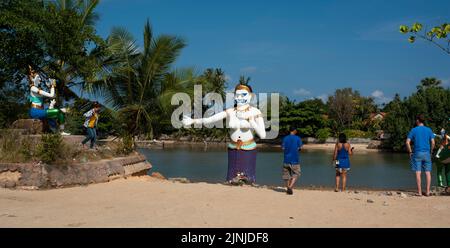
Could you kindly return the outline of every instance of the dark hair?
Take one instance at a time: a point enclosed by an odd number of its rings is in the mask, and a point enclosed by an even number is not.
[[[421,123],[425,123],[425,121],[426,119],[424,114],[419,114],[418,116],[417,114],[416,120],[420,122]]]
[[[291,132],[297,131],[297,128],[295,126],[291,126],[289,129],[290,133]]]
[[[345,134],[344,133],[340,133],[342,134],[339,134],[338,141],[339,139],[339,143],[347,143],[347,138]]]
[[[98,108],[102,106],[96,101],[94,102],[93,103],[93,108]]]

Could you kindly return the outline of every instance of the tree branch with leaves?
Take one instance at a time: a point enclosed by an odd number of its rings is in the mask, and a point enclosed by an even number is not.
[[[450,24],[445,23],[440,26],[435,26],[430,30],[424,29],[422,23],[414,23],[411,27],[404,25],[400,25],[400,32],[403,34],[409,34],[411,35],[408,40],[410,43],[414,43],[418,37],[419,38],[425,40],[432,43],[434,45],[445,52],[450,55],[450,39],[447,37],[450,33]]]

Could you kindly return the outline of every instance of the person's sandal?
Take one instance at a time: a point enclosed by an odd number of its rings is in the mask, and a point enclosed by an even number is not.
[[[289,195],[293,195],[293,190],[290,188],[287,189],[287,194]]]

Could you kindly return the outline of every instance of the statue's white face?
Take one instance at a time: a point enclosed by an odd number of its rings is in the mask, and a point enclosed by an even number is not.
[[[235,101],[238,106],[243,106],[249,104],[250,104],[251,98],[251,93],[246,90],[242,89],[240,89],[235,92]]]
[[[35,87],[39,87],[41,82],[39,74],[36,74],[33,78],[33,83]]]

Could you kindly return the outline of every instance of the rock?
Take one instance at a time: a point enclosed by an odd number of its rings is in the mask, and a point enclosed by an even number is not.
[[[390,205],[386,202],[383,202],[383,206],[388,206]]]
[[[166,180],[166,179],[161,173],[157,172],[153,172],[151,175],[151,177],[157,178],[162,180]]]
[[[380,149],[381,145],[381,141],[373,140],[372,142],[371,140],[367,147],[367,149]]]
[[[30,134],[42,134],[44,130],[43,122],[38,119],[19,119],[15,121],[14,121],[12,125],[12,128],[15,129],[21,129],[25,130],[25,133]]]
[[[400,197],[403,198],[407,198],[407,195],[404,193],[400,193]]]
[[[387,191],[386,194],[388,196],[392,196],[394,194],[390,191]]]
[[[186,178],[170,178],[167,180],[174,182],[187,183],[191,183],[189,182],[191,181]]]
[[[35,186],[17,186],[16,189],[23,190],[31,191],[38,190],[39,190],[39,187]]]
[[[371,199],[367,199],[367,203],[373,203],[375,202]]]
[[[359,194],[361,192],[357,191],[354,191],[355,194]]]
[[[171,137],[166,134],[162,134],[159,138],[161,140],[169,140],[170,138]]]

